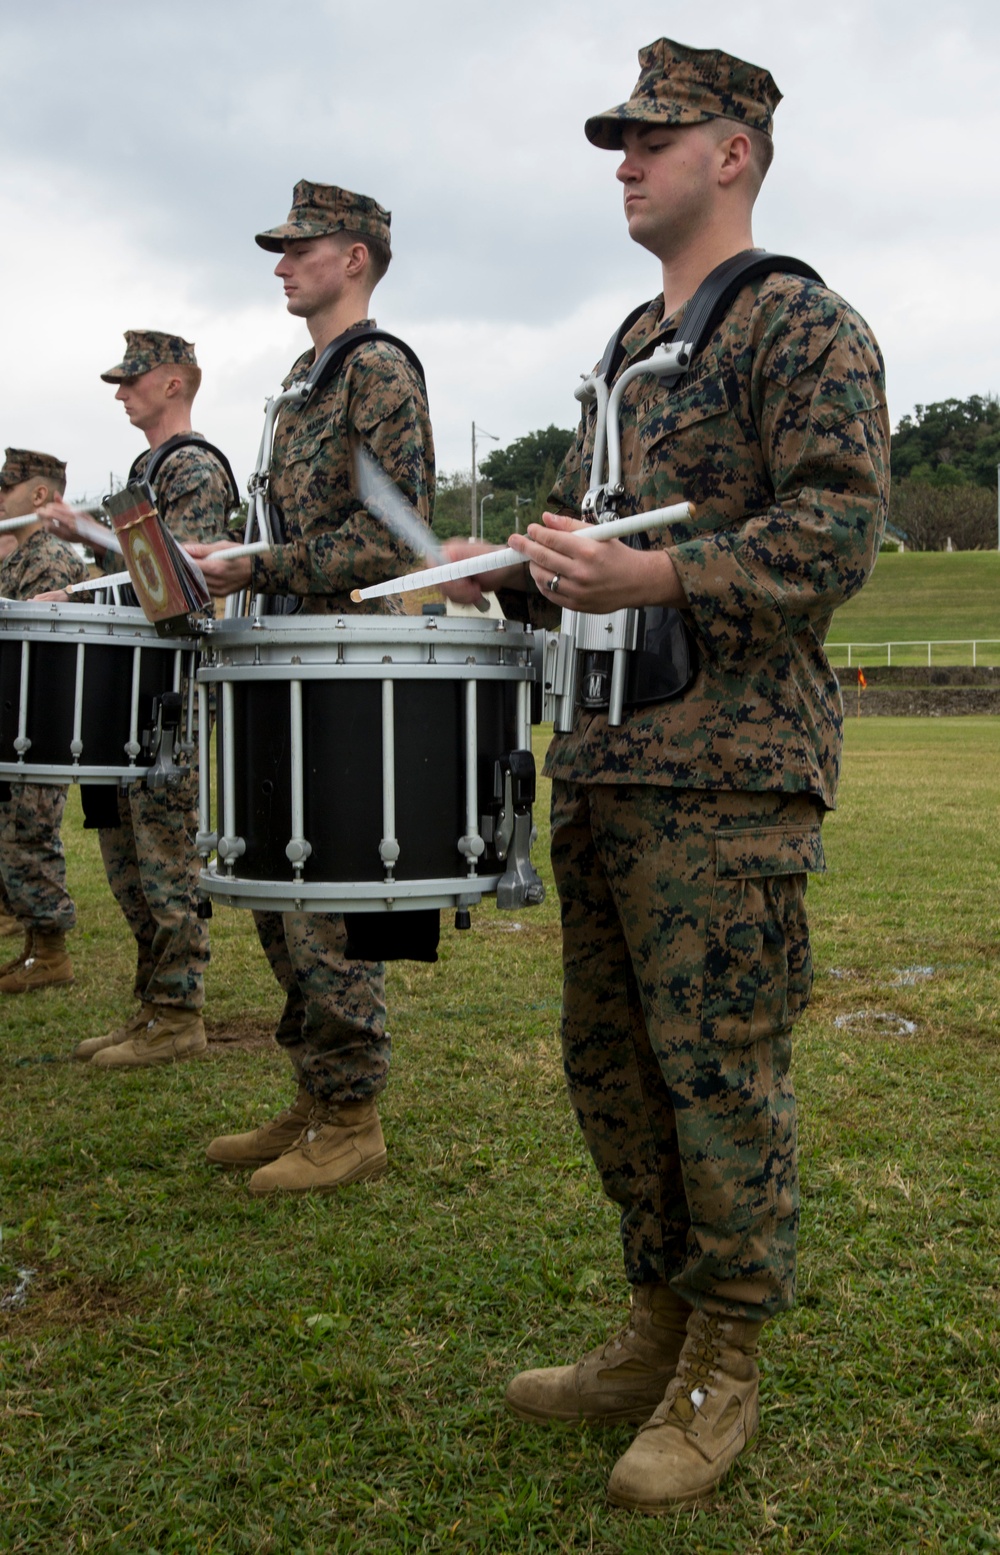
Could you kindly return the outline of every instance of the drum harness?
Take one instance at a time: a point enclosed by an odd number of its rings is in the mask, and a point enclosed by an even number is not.
[[[247,545],[261,539],[272,545],[281,545],[287,538],[283,514],[270,495],[270,477],[274,435],[280,411],[286,406],[304,407],[322,391],[358,347],[370,341],[382,341],[397,348],[413,366],[425,387],[426,381],[423,366],[413,349],[401,339],[372,325],[348,329],[328,344],[315,360],[304,377],[266,401],[264,426],[256,465],[248,481],[248,508],[244,539]],[[258,596],[254,597],[249,612],[255,616],[293,614],[300,608],[301,600],[294,596]],[[226,618],[248,614],[247,590],[227,599]]]
[[[555,732],[571,732],[577,704],[589,713],[606,709],[609,728],[621,726],[625,709],[657,704],[683,695],[695,678],[699,665],[696,641],[681,612],[675,608],[640,606],[599,615],[563,609],[560,632],[545,634],[542,715],[553,719]],[[644,303],[629,315],[609,341],[597,370],[585,377],[574,393],[583,406],[595,405],[596,417],[590,486],[581,505],[581,517],[599,524],[615,517],[626,494],[621,467],[621,407],[625,390],[635,379],[647,375],[656,377],[667,391],[681,382],[746,283],[776,271],[822,282],[816,271],[800,260],[750,249],[722,262],[701,283],[685,308],[673,340],[657,345],[649,356],[626,367],[615,380],[625,356],[624,338],[650,305]],[[636,535],[627,542],[644,549],[649,547],[646,535]]]

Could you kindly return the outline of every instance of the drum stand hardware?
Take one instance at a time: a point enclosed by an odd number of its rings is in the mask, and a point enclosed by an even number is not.
[[[508,865],[497,886],[497,905],[499,910],[512,910],[527,905],[539,905],[544,899],[544,885],[531,864],[530,849],[538,834],[532,819],[532,808],[535,798],[535,764],[530,750],[511,751],[507,758],[496,763],[494,781],[500,808],[495,816],[483,816],[482,829],[486,841],[492,841],[497,857]]]
[[[151,791],[174,790],[179,787],[184,775],[184,769],[175,763],[174,754],[178,746],[178,733],[182,716],[183,702],[179,692],[165,692],[161,697],[154,699],[153,712],[154,726],[143,734],[143,749],[154,757],[153,764],[145,774],[146,787]]]

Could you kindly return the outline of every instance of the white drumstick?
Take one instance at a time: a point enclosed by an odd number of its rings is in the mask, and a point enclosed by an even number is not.
[[[0,520],[0,532],[6,532],[15,530],[28,526],[37,522],[37,514],[33,513],[29,515]]]
[[[353,591],[351,597],[354,602],[430,587],[524,563],[527,558],[511,547],[504,547],[495,551],[436,567]],[[676,505],[569,531],[554,531],[572,538],[577,536],[601,541],[663,527],[670,523],[692,517],[695,511],[694,504],[682,503]]]
[[[68,595],[72,595],[78,592],[100,590],[131,583],[131,575],[126,571],[106,575],[102,574],[88,578],[79,583],[66,586],[65,591]]]
[[[130,584],[131,575],[125,571],[88,579],[78,584],[68,586],[66,592],[70,594],[81,591],[96,589],[102,589]],[[225,559],[236,558],[268,552],[272,547],[269,541],[259,541],[230,547],[210,553],[210,557],[221,556]]]

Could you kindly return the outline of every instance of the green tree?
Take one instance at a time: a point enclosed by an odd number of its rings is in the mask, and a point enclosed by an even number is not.
[[[480,464],[480,470],[498,492],[505,491],[534,499],[540,495],[544,496],[540,489],[550,469],[557,469],[574,438],[574,432],[551,425],[547,428],[530,433],[515,440],[506,447],[492,451]]]
[[[1000,459],[1000,400],[991,395],[973,395],[966,400],[950,399],[925,406],[917,404],[912,415],[903,416],[892,438],[892,468],[894,477],[939,487],[955,487],[967,482],[995,490]]]

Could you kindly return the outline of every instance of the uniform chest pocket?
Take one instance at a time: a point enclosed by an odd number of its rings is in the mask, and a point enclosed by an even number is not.
[[[636,406],[636,423],[639,443],[644,454],[649,454],[668,439],[685,448],[701,444],[710,446],[727,436],[726,428],[733,415],[726,381],[717,373],[703,375],[692,382],[686,381],[673,390],[658,390],[653,383],[646,387]]]
[[[658,394],[651,384],[638,408],[637,432],[626,467],[626,479],[645,505],[684,498],[701,510],[691,533],[700,533],[707,526],[713,529],[767,505],[772,497],[762,468],[759,448],[749,446],[724,378],[716,372]],[[692,536],[686,529],[670,529],[675,545]]]
[[[316,417],[292,429],[285,442],[281,462],[286,466],[304,463],[316,464],[329,463],[339,445],[339,441],[327,418]]]

